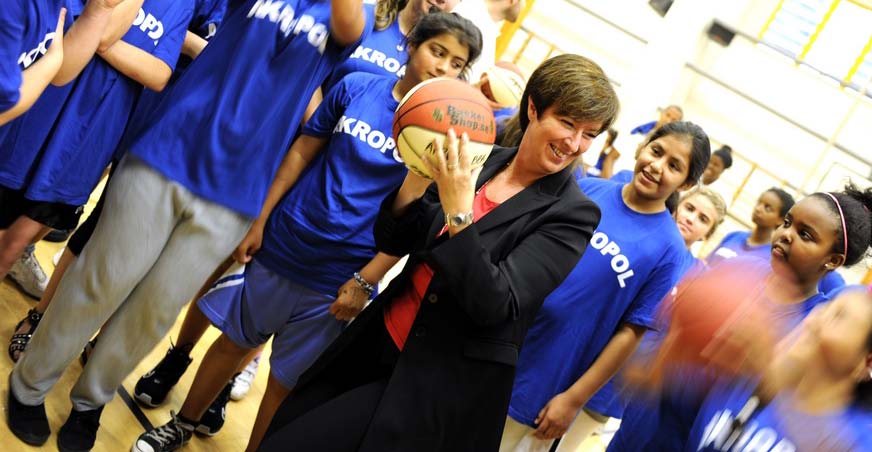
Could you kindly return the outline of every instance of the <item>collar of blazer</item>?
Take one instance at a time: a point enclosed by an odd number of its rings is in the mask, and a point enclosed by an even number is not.
[[[565,185],[572,180],[570,168],[566,168],[560,172],[543,177],[500,205],[479,221],[474,222],[475,229],[481,233],[504,223],[515,219],[527,212],[555,202],[559,199],[559,195]],[[484,166],[476,184],[476,190],[480,189],[483,184],[488,181],[507,165],[518,152],[518,148],[507,148],[495,146]],[[428,247],[433,241],[440,240],[436,236],[445,224],[444,213],[440,207],[428,233]],[[448,235],[442,235],[443,240]]]

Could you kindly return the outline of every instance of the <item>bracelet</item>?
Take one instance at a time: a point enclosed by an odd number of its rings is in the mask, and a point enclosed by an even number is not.
[[[353,277],[355,281],[362,290],[367,293],[368,296],[372,294],[375,290],[375,286],[369,283],[363,278],[359,272],[354,272]]]

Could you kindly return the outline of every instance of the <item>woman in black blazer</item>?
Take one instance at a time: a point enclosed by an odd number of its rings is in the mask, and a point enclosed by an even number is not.
[[[411,255],[403,271],[315,362],[277,412],[260,449],[266,451],[479,452],[497,451],[507,410],[519,347],[544,298],[565,279],[581,256],[601,216],[596,205],[581,193],[572,174],[574,164],[596,135],[610,126],[619,111],[617,97],[603,71],[594,62],[576,55],[562,55],[546,61],[531,75],[520,107],[523,136],[519,148],[495,148],[482,169],[471,169],[464,150],[467,138],[448,135],[445,154],[437,152],[430,169],[433,182],[410,173],[400,188],[384,200],[374,229],[378,250],[396,256]]]

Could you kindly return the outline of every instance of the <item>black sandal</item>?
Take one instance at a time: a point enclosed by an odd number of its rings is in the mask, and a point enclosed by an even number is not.
[[[98,337],[94,337],[96,338],[90,340],[84,347],[80,355],[80,362],[83,367],[86,365],[89,358],[97,342]]]
[[[25,351],[29,342],[32,337],[42,318],[43,314],[34,309],[30,309],[27,314],[28,315],[15,326],[15,331],[17,331],[23,326],[24,322],[28,322],[30,326],[29,330],[25,333],[17,333],[12,336],[10,340],[10,344],[8,348],[8,353],[10,358],[13,362],[17,362],[18,358],[16,358],[15,353],[19,351],[19,358]]]

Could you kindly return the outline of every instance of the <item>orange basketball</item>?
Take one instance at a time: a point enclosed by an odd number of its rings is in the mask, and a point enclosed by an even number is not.
[[[750,265],[742,259],[718,266],[680,283],[674,298],[666,309],[671,313],[668,337],[671,343],[668,361],[698,362],[727,368],[731,361],[739,361],[750,343],[759,340],[768,340],[768,332],[774,325],[767,325],[766,305],[761,301],[765,279],[768,273],[764,266]]]
[[[394,118],[393,133],[399,154],[409,169],[424,177],[431,178],[421,159],[426,158],[433,159],[435,150],[441,149],[448,130],[453,128],[459,138],[464,131],[469,137],[469,145],[465,148],[473,168],[483,165],[489,154],[495,141],[496,127],[494,117],[485,97],[478,90],[466,83],[455,79],[436,78],[421,83],[408,92],[401,101]]]

